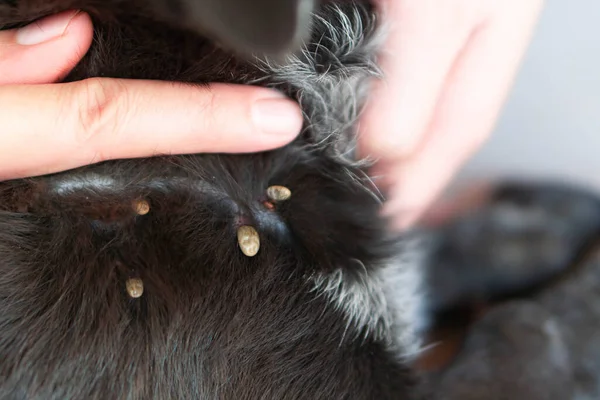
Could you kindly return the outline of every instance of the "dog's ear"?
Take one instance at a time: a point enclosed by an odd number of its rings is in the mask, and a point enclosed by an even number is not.
[[[246,55],[255,54],[278,56],[296,50],[309,33],[311,17],[316,0],[155,0],[155,3],[161,3],[160,11],[165,13],[176,23],[199,32],[210,35],[216,40],[235,51]]]

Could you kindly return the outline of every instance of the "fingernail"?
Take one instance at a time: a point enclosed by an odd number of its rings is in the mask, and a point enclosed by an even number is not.
[[[252,116],[255,126],[264,132],[271,135],[297,135],[300,131],[302,127],[303,121],[302,115],[298,105],[286,98],[277,95],[277,97],[267,98],[255,101],[252,111]]]
[[[74,17],[78,14],[78,11],[68,11],[50,16],[37,21],[17,30],[15,37],[16,42],[21,45],[35,45],[54,39],[63,35]]]

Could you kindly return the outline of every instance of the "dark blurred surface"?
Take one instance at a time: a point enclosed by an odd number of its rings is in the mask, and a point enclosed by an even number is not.
[[[427,270],[429,297],[429,311],[436,316],[430,337],[431,349],[424,353],[420,364],[437,393],[436,398],[449,400],[502,399],[520,400],[565,399],[600,399],[600,250],[596,250],[600,228],[600,201],[597,196],[584,190],[559,184],[512,182],[495,187],[486,200],[437,226],[428,228],[426,233],[434,239]]]

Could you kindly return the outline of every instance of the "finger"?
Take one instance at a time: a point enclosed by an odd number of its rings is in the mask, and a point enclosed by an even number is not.
[[[400,216],[397,227],[404,228],[415,222],[446,185],[468,157],[477,149],[492,130],[515,76],[530,39],[536,19],[541,9],[542,1],[530,1],[526,4],[517,2],[514,7],[506,7],[491,21],[472,38],[467,49],[452,69],[429,129],[428,139],[414,158],[396,167],[397,186],[390,202],[386,206],[386,213]]]
[[[464,45],[471,34],[474,26],[473,20],[477,20],[478,7],[461,7],[458,1],[421,0],[417,2],[388,0],[384,3],[385,7],[384,14],[388,16],[389,36],[384,48],[390,50],[381,55],[381,62],[384,73],[385,80],[378,82],[361,122],[366,129],[361,134],[361,151],[368,155],[375,155],[379,158],[388,159],[398,159],[411,154],[415,149],[432,116],[448,73]]]
[[[74,11],[66,11],[40,20],[20,29],[0,31],[0,85],[7,84],[32,84],[56,82],[63,78],[77,63],[83,56],[91,44],[93,33],[91,20],[87,14]]]
[[[207,88],[189,85],[155,81],[103,79],[95,79],[63,84],[0,86],[0,119],[3,123],[0,139],[4,145],[0,148],[0,180],[55,172],[109,159],[142,157],[162,154],[216,152],[254,152],[278,147],[291,141],[302,127],[302,115],[298,105],[271,90],[246,86],[215,84]]]

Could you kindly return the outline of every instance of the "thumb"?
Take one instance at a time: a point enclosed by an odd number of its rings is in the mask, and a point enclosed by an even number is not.
[[[22,28],[3,31],[0,31],[0,85],[9,84],[35,84],[56,82],[64,78],[79,61],[87,51],[92,42],[93,29],[91,20],[87,14],[71,10],[47,17],[32,23]]]

